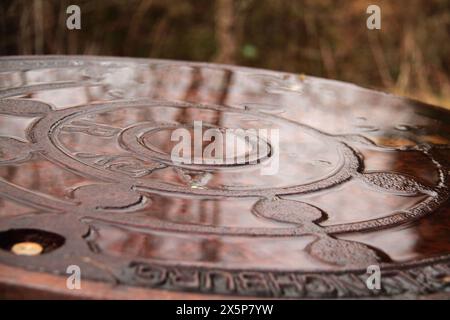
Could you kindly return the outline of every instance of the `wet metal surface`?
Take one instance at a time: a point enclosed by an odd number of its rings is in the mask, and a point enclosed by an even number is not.
[[[315,298],[328,297],[414,297],[448,293],[450,241],[449,173],[450,141],[450,112],[431,106],[339,82],[264,70],[185,62],[92,57],[23,57],[0,59],[0,249],[0,263],[26,270],[64,275],[68,265],[79,265],[86,279],[171,292],[199,293],[213,295]],[[200,120],[213,128],[279,129],[279,145],[269,145],[279,156],[279,172],[275,175],[261,175],[259,165],[182,165],[169,161],[174,143],[169,137],[175,128],[188,127]],[[366,268],[378,264],[382,272],[381,290],[368,290]],[[12,254],[25,243],[33,243],[43,250],[33,257]],[[263,157],[274,157],[273,151]]]

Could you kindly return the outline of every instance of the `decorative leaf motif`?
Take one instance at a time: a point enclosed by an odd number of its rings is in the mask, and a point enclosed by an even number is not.
[[[280,199],[268,200],[270,199],[265,199],[257,201],[253,208],[253,212],[258,216],[277,221],[286,223],[301,224],[316,222],[324,218],[325,216],[321,210],[309,204],[297,201]]]
[[[72,191],[74,198],[79,201],[82,209],[93,209],[107,211],[132,211],[142,206],[146,200],[143,196],[136,192],[129,186],[118,184],[93,184],[89,185],[83,186],[77,188]]]
[[[31,155],[32,149],[31,144],[9,137],[0,136],[0,164],[4,164],[17,163],[22,161],[26,161]]]
[[[365,146],[375,146],[375,143],[369,139],[363,136],[354,134],[350,134],[346,135],[340,135],[336,137],[338,137],[345,142],[357,144]]]
[[[343,266],[362,267],[366,267],[372,264],[376,264],[380,262],[380,259],[374,251],[368,247],[360,243],[343,240],[339,240],[328,237],[321,237],[306,247],[306,251],[313,256],[329,264]]]
[[[35,117],[44,115],[48,113],[52,110],[51,106],[43,102],[33,100],[23,99],[5,99],[0,101],[0,113],[3,114],[18,116]]]
[[[86,153],[76,153],[76,156],[83,159],[88,160],[94,165],[103,167],[105,169],[124,174],[134,178],[138,178],[143,177],[151,173],[155,170],[160,169],[166,167],[164,164],[148,161],[145,162],[139,159],[130,156],[114,155],[111,156],[107,155],[102,155]]]
[[[403,175],[397,173],[383,172],[371,172],[362,174],[362,180],[366,183],[373,186],[385,191],[399,193],[409,195],[413,195],[422,192],[427,189],[426,187],[416,181],[411,177]]]

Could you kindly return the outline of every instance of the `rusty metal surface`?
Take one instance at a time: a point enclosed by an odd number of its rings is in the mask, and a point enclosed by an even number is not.
[[[117,286],[127,286],[152,291],[152,298],[183,294],[210,297],[215,295],[288,298],[449,297],[450,255],[449,185],[450,113],[445,110],[339,82],[272,71],[207,64],[152,60],[97,57],[7,57],[0,60],[0,264],[19,270],[64,276],[68,265],[79,265],[84,279]],[[170,162],[170,132],[177,128],[191,126],[194,120],[200,120],[215,128],[276,128],[280,131],[278,175],[265,176],[258,173],[258,165],[187,165]],[[382,290],[369,290],[365,284],[367,266],[376,264],[382,269]],[[95,297],[94,291],[85,290],[82,296]],[[21,290],[21,277],[13,285]],[[262,156],[272,158],[273,152]]]

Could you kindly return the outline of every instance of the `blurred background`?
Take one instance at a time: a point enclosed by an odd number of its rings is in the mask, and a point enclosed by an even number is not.
[[[410,97],[450,108],[450,0],[412,0],[390,1],[360,0],[348,1],[312,0],[182,0],[0,0],[0,55],[46,54],[84,54],[143,57],[216,62],[273,69],[341,80]],[[73,3],[81,7],[81,30],[67,30],[66,25],[66,8]],[[368,16],[366,10],[372,3],[381,7],[381,30],[367,30],[366,23]]]

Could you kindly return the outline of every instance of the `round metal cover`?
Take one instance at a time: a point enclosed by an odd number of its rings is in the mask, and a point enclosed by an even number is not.
[[[240,297],[297,298],[450,298],[450,212],[449,201],[450,113],[443,109],[340,82],[286,73],[221,65],[158,60],[94,57],[32,57],[0,58],[0,291],[2,296],[110,298],[191,298]],[[180,128],[190,131],[200,120],[206,128],[222,132],[229,129],[264,130],[277,133],[276,139],[254,138],[254,145],[267,151],[250,154],[253,160],[238,164],[220,163],[183,163],[172,160],[173,132]],[[80,272],[81,288],[68,286],[73,269]],[[262,174],[264,163],[277,161],[276,173]],[[370,287],[369,279],[379,269],[381,273],[380,287]]]

